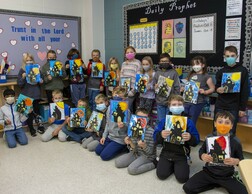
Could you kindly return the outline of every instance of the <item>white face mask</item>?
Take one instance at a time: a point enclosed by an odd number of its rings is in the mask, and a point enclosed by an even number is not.
[[[202,66],[200,65],[195,65],[192,67],[195,72],[198,72],[202,70]]]
[[[143,68],[146,72],[147,71],[150,69],[150,65],[144,65]]]
[[[15,97],[7,97],[6,100],[7,104],[11,104],[10,105],[14,103],[15,99]]]
[[[62,102],[64,100],[60,99],[54,99],[54,103],[58,102]]]

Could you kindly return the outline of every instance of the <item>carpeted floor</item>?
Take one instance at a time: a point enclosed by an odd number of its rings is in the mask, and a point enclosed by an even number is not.
[[[163,193],[165,194],[169,193],[174,194],[184,193],[182,189],[182,185],[178,183],[173,175],[163,182],[157,178],[154,170],[141,175],[133,176],[128,174],[126,169],[116,169],[114,165],[114,160],[106,162],[102,161],[96,154],[82,148],[79,143],[69,142],[62,143],[55,139],[47,143],[41,142],[39,135],[33,139],[27,132],[29,143],[26,147],[18,145],[15,149],[9,149],[2,138],[0,138],[0,194],[66,194],[73,194],[86,193],[95,194],[99,193],[106,194],[143,193],[147,194],[151,193],[159,194]],[[191,167],[191,174],[193,174],[201,169],[203,164],[198,158],[198,146],[192,150],[193,163]],[[210,194],[227,193],[224,189],[219,188],[208,192]]]

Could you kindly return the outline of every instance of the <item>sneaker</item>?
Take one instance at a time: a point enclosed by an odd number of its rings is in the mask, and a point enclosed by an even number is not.
[[[32,137],[38,136],[37,135],[35,129],[31,129],[30,132]]]
[[[37,131],[38,133],[43,134],[45,131],[44,125],[41,123],[38,125]]]

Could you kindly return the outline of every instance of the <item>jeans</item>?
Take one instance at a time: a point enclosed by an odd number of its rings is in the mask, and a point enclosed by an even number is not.
[[[199,116],[203,107],[204,107],[205,103],[193,104],[189,103],[185,103],[184,108],[185,106],[185,115],[186,113],[189,117],[190,116],[191,119],[195,125],[196,127],[196,123]]]
[[[96,107],[95,98],[100,92],[100,90],[98,89],[88,89],[89,102],[90,108],[92,111],[96,110]]]
[[[102,160],[106,161],[111,159],[115,157],[118,154],[123,151],[126,147],[126,145],[123,145],[111,140],[108,138],[107,137],[103,145],[101,144],[98,145],[95,150],[96,154],[100,156]]]
[[[13,148],[16,147],[16,138],[17,140],[20,144],[20,145],[24,145],[28,144],[28,140],[26,135],[23,129],[24,128],[19,128],[15,130],[11,130],[5,131],[5,135],[6,141],[8,145],[9,148]]]
[[[168,114],[169,110],[168,106],[161,105],[157,105],[157,111],[158,119],[157,123],[159,123],[162,119],[166,117],[166,114]]]
[[[71,131],[69,130],[65,127],[66,128],[62,128],[62,130],[66,135],[71,137],[73,141],[75,141],[79,143],[81,143],[82,139],[87,138],[89,138],[92,134],[92,133],[85,131],[84,128],[75,128]]]
[[[72,84],[70,85],[71,95],[72,100],[73,104],[77,107],[78,100],[85,97],[86,84],[84,83],[80,84]]]

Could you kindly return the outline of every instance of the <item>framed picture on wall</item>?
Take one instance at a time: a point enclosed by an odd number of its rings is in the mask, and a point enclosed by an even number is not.
[[[190,53],[216,53],[216,20],[217,15],[214,13],[215,14],[211,14],[192,16],[190,18]]]

